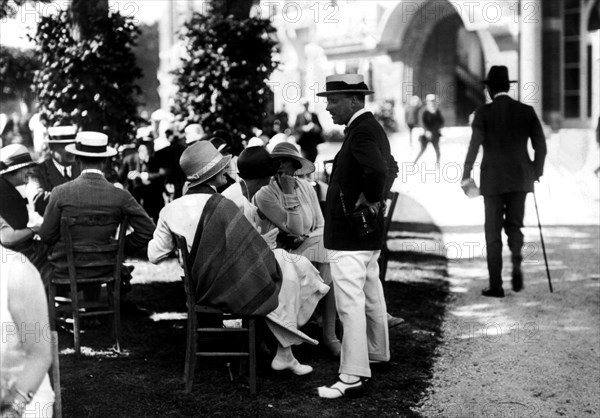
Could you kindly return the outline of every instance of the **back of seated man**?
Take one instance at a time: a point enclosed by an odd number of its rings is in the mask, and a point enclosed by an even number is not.
[[[65,147],[70,144],[74,144],[77,131],[77,126],[60,126],[48,128],[48,144],[50,157],[40,163],[34,168],[27,187],[27,195],[29,200],[33,203],[35,211],[43,215],[50,198],[50,194],[54,188],[71,180],[79,176],[80,172],[79,168],[75,162],[74,156],[66,151]]]
[[[81,175],[74,180],[54,188],[44,214],[44,221],[39,232],[40,237],[46,244],[53,246],[50,252],[49,259],[54,269],[54,277],[68,277],[68,268],[64,242],[61,236],[61,216],[73,217],[93,215],[111,217],[120,222],[124,217],[128,217],[128,226],[134,230],[126,237],[125,254],[134,255],[144,250],[151,238],[155,225],[144,210],[128,191],[115,187],[104,178],[103,169],[107,158],[115,155],[117,151],[108,146],[108,136],[98,132],[78,132],[76,143],[67,146],[66,150],[75,156],[81,167]],[[113,239],[118,223],[104,227],[77,225],[72,228],[73,244],[107,244]],[[102,276],[106,271],[96,270],[92,276]],[[103,254],[93,254],[101,260]]]

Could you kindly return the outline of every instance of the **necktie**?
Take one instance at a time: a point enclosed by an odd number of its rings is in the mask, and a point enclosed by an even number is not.
[[[68,180],[70,180],[70,176],[69,176],[67,167],[63,167],[63,176]]]

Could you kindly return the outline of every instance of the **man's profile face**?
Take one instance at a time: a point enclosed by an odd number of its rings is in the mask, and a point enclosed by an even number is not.
[[[327,103],[326,110],[331,114],[334,124],[342,125],[346,125],[350,120],[352,116],[355,112],[353,105],[354,97],[346,94],[340,93],[338,94],[332,94],[327,96]]]
[[[75,156],[66,151],[64,147],[68,144],[54,144],[50,145],[52,153],[52,157],[55,161],[64,166],[68,166],[73,164],[75,160]]]

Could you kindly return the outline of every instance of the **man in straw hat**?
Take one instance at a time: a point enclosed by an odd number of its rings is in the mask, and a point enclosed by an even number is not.
[[[540,122],[532,107],[521,103],[511,98],[508,93],[510,84],[516,82],[509,80],[507,66],[492,66],[484,83],[493,101],[478,108],[472,124],[472,135],[464,165],[462,186],[466,193],[471,182],[470,177],[474,162],[481,145],[484,152],[481,164],[480,187],[481,193],[484,197],[485,217],[485,232],[489,281],[489,288],[482,290],[483,297],[504,297],[502,285],[502,241],[501,234],[503,227],[508,239],[512,264],[512,286],[514,291],[520,291],[523,286],[523,278],[521,269],[523,237],[522,232],[526,194],[533,191],[533,183],[542,176],[545,157],[547,152],[545,138]],[[529,138],[534,151],[534,160],[529,159],[528,149]]]
[[[101,244],[110,242],[122,217],[127,216],[129,228],[134,230],[126,236],[125,251],[127,255],[135,255],[145,248],[152,236],[155,225],[144,210],[128,191],[115,187],[105,179],[103,170],[107,159],[117,154],[116,150],[108,146],[108,136],[102,133],[87,131],[77,133],[75,144],[66,145],[66,151],[75,156],[81,168],[81,175],[72,181],[54,188],[44,214],[44,221],[39,233],[43,241],[52,247],[49,258],[54,268],[54,277],[68,277],[65,246],[61,233],[61,216],[74,217],[86,215],[110,216],[116,220],[115,226],[95,227],[92,232],[82,225],[76,225],[73,229],[73,244],[97,243]],[[113,271],[111,266],[105,270],[99,269],[83,273],[99,277]],[[101,261],[104,254],[94,254]]]
[[[379,276],[378,259],[383,239],[383,219],[382,202],[393,180],[388,172],[393,163],[388,139],[384,131],[372,114],[364,109],[366,95],[373,93],[364,82],[362,74],[340,74],[326,77],[326,91],[316,94],[327,98],[327,108],[335,124],[346,125],[344,142],[334,161],[326,202],[324,237],[324,246],[333,251],[334,257],[330,263],[337,309],[344,331],[338,380],[330,386],[323,386],[318,389],[319,396],[325,398],[336,398],[344,396],[361,396],[364,390],[363,383],[371,377],[371,364],[375,362],[388,364],[390,357],[386,304]],[[371,232],[363,236],[352,226],[349,215],[359,209],[367,209],[371,216]]]
[[[74,156],[66,151],[65,147],[75,142],[77,127],[73,125],[67,126],[58,126],[48,128],[48,144],[50,157],[45,160],[34,169],[29,183],[27,187],[27,193],[28,197],[33,204],[36,211],[42,216],[50,198],[51,191],[57,186],[65,183],[80,175],[80,170],[75,161]]]
[[[37,219],[30,218],[25,195],[25,189],[31,170],[36,165],[26,147],[20,144],[12,144],[0,149],[0,243],[6,248],[24,254],[38,269],[45,283],[49,280],[51,269],[47,259],[47,248],[40,240],[33,240],[41,225],[41,218],[38,214]]]
[[[226,312],[265,317],[279,344],[272,368],[278,370],[289,370],[298,375],[303,375],[312,372],[312,367],[300,364],[293,356],[290,346],[304,342],[318,343],[297,328],[310,317],[312,311],[302,298],[307,298],[312,307],[329,288],[322,283],[316,283],[314,290],[307,293],[307,286],[301,286],[300,277],[294,278],[281,269],[273,252],[275,241],[274,233],[267,233],[262,237],[235,204],[215,191],[226,183],[224,172],[228,169],[231,155],[222,155],[209,141],[201,141],[190,145],[182,155],[180,163],[189,181],[187,193],[169,204],[162,210],[154,236],[148,247],[148,258],[154,264],[165,259],[175,247],[173,233],[185,237],[190,253],[189,263],[192,275],[196,282],[196,298],[198,303],[218,307]]]

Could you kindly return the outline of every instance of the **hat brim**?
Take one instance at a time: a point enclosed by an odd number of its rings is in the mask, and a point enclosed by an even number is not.
[[[48,139],[46,142],[49,144],[68,144],[75,143],[76,141],[76,139],[72,139],[58,140]]]
[[[219,173],[224,168],[228,166],[232,158],[231,154],[230,155],[222,156],[221,160],[213,166],[202,176],[190,182],[188,186],[188,189],[203,183],[207,181]]]
[[[34,161],[30,161],[28,162],[22,163],[11,166],[3,170],[0,170],[0,175],[1,175],[15,171],[27,167],[32,166],[38,164]]]
[[[511,83],[517,83],[517,80],[498,81],[499,80],[486,80],[488,79],[481,81],[482,84],[491,85],[496,85],[506,83],[506,82]]]
[[[335,90],[320,92],[316,94],[316,96],[323,97],[334,94],[338,94],[342,93],[347,94],[360,94],[369,95],[374,94],[374,91],[368,90],[363,90],[354,89],[350,90]]]
[[[86,157],[97,158],[104,158],[111,157],[117,155],[117,150],[109,146],[108,145],[105,152],[98,153],[94,152],[89,152],[81,151],[76,149],[76,144],[70,144],[65,147],[66,151],[72,154]]]
[[[296,175],[304,175],[312,173],[315,171],[315,165],[311,162],[305,158],[300,156],[288,153],[272,152],[271,155],[271,159],[280,158],[291,158],[301,163],[301,167],[293,173]]]

